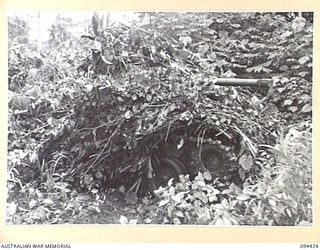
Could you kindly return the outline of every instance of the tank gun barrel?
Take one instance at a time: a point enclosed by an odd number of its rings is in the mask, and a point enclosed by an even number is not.
[[[245,79],[227,78],[216,78],[213,83],[216,85],[223,86],[234,86],[251,87],[268,88],[272,87],[273,83],[273,80],[271,79]]]

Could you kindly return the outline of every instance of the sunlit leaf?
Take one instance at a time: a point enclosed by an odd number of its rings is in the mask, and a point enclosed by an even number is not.
[[[289,208],[286,208],[285,210],[289,216],[290,217],[292,217],[292,214]]]
[[[293,113],[296,113],[294,112],[298,111],[298,107],[295,106],[291,106],[287,109]]]
[[[179,144],[178,142],[177,149],[183,148],[182,147],[184,144],[184,139],[182,139],[184,138],[180,139]]]
[[[85,85],[86,90],[89,92],[91,92],[93,90],[94,86],[92,84],[89,84]]]
[[[170,202],[170,200],[168,199],[164,199],[166,200],[161,200],[159,203],[159,207],[160,207],[164,206]]]
[[[204,175],[203,176],[206,181],[211,181],[212,179],[212,177],[210,173],[208,172],[204,172]]]
[[[7,207],[8,215],[11,216],[15,215],[17,210],[17,204],[13,202],[10,202]]]
[[[130,219],[128,223],[128,224],[132,225],[136,225],[138,223],[138,219]]]
[[[178,218],[174,218],[173,220],[173,224],[176,225],[180,225],[181,223],[181,222]]]
[[[306,25],[306,19],[301,16],[302,17],[298,16],[300,17],[296,17],[293,21],[292,24],[292,28],[295,32],[299,32],[303,31]]]
[[[185,46],[186,46],[192,43],[192,38],[189,36],[182,36],[180,37],[179,38],[179,42],[180,42]]]
[[[168,184],[168,187],[171,187],[173,184],[174,178],[171,178],[168,182],[167,186]]]
[[[221,39],[226,39],[228,37],[229,33],[226,31],[219,31],[218,34]]]
[[[151,218],[147,218],[144,220],[146,224],[151,224],[152,223],[152,219]]]
[[[136,101],[138,98],[139,97],[135,94],[134,93],[131,97],[133,101]]]
[[[181,211],[177,211],[176,210],[175,215],[179,217],[184,218],[184,215]]]
[[[170,218],[174,215],[172,214],[175,206],[174,204],[173,204],[171,204],[167,206],[167,213]]]
[[[47,219],[47,215],[49,214],[49,210],[46,208],[42,206],[40,206],[34,211],[33,216],[34,218],[38,219],[43,220]]]
[[[236,199],[242,201],[244,201],[250,199],[250,196],[245,194],[241,194],[237,196]]]
[[[94,188],[90,190],[91,193],[96,194],[100,191],[96,188]]]
[[[312,110],[312,106],[311,105],[307,103],[308,104],[306,104],[302,107],[301,112],[306,113],[313,111]]]
[[[271,206],[275,207],[277,204],[275,200],[271,199],[268,200],[268,201]]]
[[[130,119],[132,116],[132,112],[129,110],[127,110],[124,115],[124,116],[126,119]]]
[[[128,224],[129,222],[126,216],[121,215],[119,220],[120,224]]]
[[[259,183],[257,186],[257,192],[260,194],[265,194],[266,190],[267,190],[267,186],[263,183]]]
[[[237,28],[237,29],[241,27],[241,25],[237,23],[233,23],[235,24],[230,24],[231,27],[236,28]]]
[[[247,171],[253,167],[253,157],[249,154],[248,153],[244,153],[239,159],[238,161],[242,168]]]
[[[35,207],[37,203],[37,201],[35,200],[31,200],[28,205],[29,205],[30,210],[31,209]]]
[[[302,226],[307,227],[312,226],[312,223],[308,221],[304,220],[303,220],[299,222],[298,226]]]
[[[292,100],[285,100],[284,103],[285,106],[291,105],[293,102]]]
[[[282,34],[280,36],[281,39],[284,39],[292,35],[294,33],[291,31],[287,31]]]
[[[212,194],[208,196],[209,203],[210,201],[211,203],[218,200],[218,197],[214,194]]]
[[[43,203],[46,205],[50,205],[55,203],[51,200],[52,199],[47,198],[43,200]],[[29,205],[30,205],[30,204],[29,203]]]
[[[177,201],[175,202],[180,203],[183,199],[184,198],[186,193],[185,192],[181,192],[179,193],[178,193],[172,197],[172,200]]]
[[[214,225],[219,225],[217,226],[221,225],[225,225],[224,222],[225,221],[221,218],[220,218],[216,219],[216,221],[214,223]]]
[[[153,98],[151,94],[147,94],[146,97],[147,102],[153,101],[152,100]]]
[[[223,225],[232,225],[233,224],[230,219],[224,216],[223,216],[222,220],[223,218]]]
[[[308,56],[304,56],[300,58],[299,58],[298,62],[301,64],[304,64],[310,60],[310,57]]]

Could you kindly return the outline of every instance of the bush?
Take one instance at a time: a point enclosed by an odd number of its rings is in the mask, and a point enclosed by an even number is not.
[[[180,182],[175,184],[170,180],[167,187],[161,187],[156,193],[159,200],[156,205],[157,209],[158,218],[162,223],[171,224],[195,224],[218,225],[276,225],[281,226],[308,225],[312,225],[312,185],[311,174],[312,170],[311,151],[311,131],[300,131],[296,128],[291,128],[285,136],[281,136],[276,147],[268,147],[273,153],[277,154],[277,162],[275,166],[266,166],[261,172],[261,176],[253,181],[251,177],[244,182],[243,188],[229,182],[222,183],[216,180],[212,181],[212,176],[208,173],[199,173],[197,177],[193,180],[189,180],[189,176],[180,176]]]

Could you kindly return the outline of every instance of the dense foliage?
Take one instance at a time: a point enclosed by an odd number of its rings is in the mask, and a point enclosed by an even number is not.
[[[138,218],[121,217],[120,223],[175,223],[229,225],[296,225],[302,222],[312,223],[311,141],[312,85],[312,24],[300,15],[288,21],[284,15],[269,13],[141,13],[135,25],[115,24],[95,13],[88,23],[90,30],[80,37],[73,35],[72,28],[81,26],[59,15],[51,27],[49,40],[40,46],[28,38],[28,23],[17,17],[9,17],[9,108],[8,153],[8,221],[12,223],[81,223],[81,211],[90,211],[103,217],[101,209],[110,197],[117,196],[116,192],[127,193],[121,198],[129,207],[140,204]],[[160,200],[149,201],[141,198],[148,193],[150,172],[154,167],[154,154],[161,154],[161,149],[167,142],[178,141],[180,147],[187,143],[185,137],[201,146],[207,143],[216,144],[218,148],[226,153],[240,181],[229,180],[222,182],[209,173],[199,173],[194,179],[180,176],[181,182],[161,188],[155,194]],[[273,78],[275,84],[269,90],[218,86],[214,84],[217,77],[258,78]],[[221,140],[209,141],[211,133],[225,135]],[[102,220],[99,222],[116,223],[112,221]]]

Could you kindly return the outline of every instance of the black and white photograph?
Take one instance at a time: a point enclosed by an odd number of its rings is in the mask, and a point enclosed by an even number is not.
[[[160,12],[53,10],[7,10],[8,83],[7,148],[5,225],[87,225],[174,226],[239,227],[244,226],[285,227],[314,227],[314,192],[312,154],[313,24],[314,12]]]

